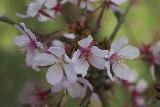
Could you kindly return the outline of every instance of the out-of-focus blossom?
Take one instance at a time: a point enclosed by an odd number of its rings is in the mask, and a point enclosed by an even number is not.
[[[18,97],[18,102],[21,104],[27,105],[31,105],[31,107],[38,107],[44,105],[42,106],[46,105],[48,105],[50,104],[44,103],[47,99],[47,96],[50,92],[50,90],[45,91],[41,89],[38,85],[37,87],[38,84],[34,83],[27,83],[24,87],[20,94],[19,99]]]
[[[62,41],[55,39],[52,41],[52,47],[58,47],[65,48],[65,45]]]
[[[131,71],[132,75],[130,75],[128,80],[123,80],[121,81],[122,85],[126,87],[127,90],[128,88],[128,90],[131,94],[132,101],[133,105],[140,107],[144,105],[145,104],[145,100],[142,96],[142,93],[147,89],[148,85],[147,81],[142,79],[140,80],[136,83],[137,80],[139,79],[138,76],[137,72],[134,70]]]
[[[32,67],[33,69],[38,70],[38,68],[36,68],[33,62],[33,60],[35,56],[35,55],[39,53],[39,49],[43,49],[43,47],[42,43],[38,42],[35,36],[35,34],[34,34],[27,28],[26,27],[24,23],[20,23],[20,24],[16,26],[23,34],[21,36],[17,36],[14,38],[14,42],[17,46],[22,48],[26,53],[26,61],[27,65]]]
[[[90,102],[89,107],[103,107],[102,103],[99,97],[96,93],[92,93],[92,95],[90,99]]]
[[[68,39],[75,39],[75,37],[76,37],[74,33],[65,33],[63,36]]]
[[[67,92],[70,96],[74,98],[77,97],[84,97],[86,93],[88,87],[91,91],[93,90],[92,86],[86,79],[82,78],[79,77],[76,82],[72,83],[71,83],[64,77],[62,81],[60,81],[62,82],[58,84],[53,86],[52,88],[52,92],[56,93],[62,91],[62,90],[67,91]]]
[[[89,63],[95,67],[99,69],[104,69],[105,67],[105,61],[104,57],[108,55],[109,54],[107,50],[102,50],[100,49],[96,46],[92,46],[92,43],[93,39],[91,35],[87,36],[89,37],[83,39],[79,41],[78,42],[78,43],[80,47],[80,48],[76,50],[78,51],[75,51],[73,55],[72,60],[75,64],[75,70],[77,73],[78,74],[82,74],[82,76],[85,76],[87,73],[87,71],[89,67]]]
[[[64,48],[58,47],[51,47],[48,49],[48,53],[41,53],[35,56],[34,60],[34,64],[37,66],[49,66],[48,70],[46,74],[47,81],[52,85],[55,85],[61,82],[64,76],[66,76],[69,82],[71,82],[71,83],[76,81],[77,77],[76,73],[73,67],[74,67],[71,60],[65,53],[65,52]]]
[[[114,79],[112,75],[110,69],[110,65],[112,70],[115,75],[116,76],[120,78],[127,80],[131,72],[130,71],[130,70],[126,64],[124,64],[124,60],[126,59],[130,59],[131,60],[137,58],[140,54],[139,49],[135,47],[128,45],[128,39],[124,36],[119,39],[115,41],[111,44],[111,48],[110,51],[109,56],[106,57],[106,61],[107,59],[106,65],[107,73],[111,80],[115,80]]]
[[[155,65],[160,65],[160,42],[157,42],[154,46],[148,45],[149,46],[145,45],[140,48],[140,50],[142,54],[142,58],[150,64],[150,69],[153,80],[155,80],[156,79],[155,74]]]
[[[50,19],[52,19],[56,16],[54,15],[59,15],[61,13],[62,7],[61,3],[56,0],[36,0],[34,1],[29,4],[28,3],[28,8],[26,14],[27,15],[16,14],[20,17],[25,18],[29,17],[33,17],[37,16],[39,21],[46,21]]]
[[[94,0],[63,0],[62,3],[66,3],[69,2],[75,4],[80,5],[81,10],[82,9],[85,9],[89,11],[93,11],[94,10],[93,3],[96,1]]]

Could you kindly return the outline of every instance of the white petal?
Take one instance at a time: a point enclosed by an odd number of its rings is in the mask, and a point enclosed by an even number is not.
[[[103,57],[107,57],[109,55],[109,51],[107,50],[102,50],[100,49],[96,46],[92,46],[91,49],[91,53],[97,56]]]
[[[115,41],[111,44],[111,51],[112,49],[114,53],[118,51],[120,49],[125,45],[128,44],[128,39],[124,36],[122,36],[122,37]]]
[[[105,69],[105,64],[106,60],[103,58],[98,56],[92,55],[89,59],[90,64],[93,64],[91,65],[99,69]]]
[[[121,4],[127,1],[128,0],[111,0],[113,3],[117,4]]]
[[[26,62],[28,66],[32,66],[34,57],[35,57],[35,55],[39,53],[38,50],[30,48],[31,47],[27,47],[26,60]]]
[[[63,67],[65,71],[65,73],[67,77],[68,80],[71,81],[75,82],[77,80],[77,76],[75,71],[74,70],[73,65],[69,64],[64,64]]]
[[[57,4],[57,0],[46,0],[45,6],[48,8],[52,8],[56,6]]]
[[[148,86],[147,82],[144,80],[140,80],[137,85],[136,88],[138,91],[139,92],[141,93],[145,91]]]
[[[36,42],[37,47],[41,48],[39,49],[44,49],[44,47],[42,43],[40,42]]]
[[[42,7],[42,5],[40,4],[34,3],[30,3],[28,7],[27,14],[28,16],[32,17],[36,16],[38,12]]]
[[[52,41],[52,46],[54,47],[58,47],[65,48],[65,45],[62,41],[55,39]]]
[[[76,49],[78,50],[74,52],[72,57],[72,61],[76,63],[77,62],[79,58],[81,53],[79,49]]]
[[[78,44],[81,46],[79,47],[86,48],[90,45],[93,40],[92,36],[90,34],[88,37],[83,39],[79,41],[78,40]]]
[[[51,90],[53,93],[57,93],[63,90],[64,88],[63,84],[62,83],[58,83],[60,84],[54,85],[51,89]]]
[[[49,68],[46,74],[46,78],[49,84],[50,83],[51,85],[55,85],[59,83],[60,83],[63,78],[63,69],[61,65],[59,64],[54,64],[53,66],[49,67]]]
[[[65,55],[65,51],[64,48],[58,47],[51,47],[47,50],[56,56],[59,57],[63,57],[61,56]]]
[[[118,51],[118,55],[119,55],[127,59],[133,59],[139,56],[140,54],[140,52],[138,48],[128,45],[126,46],[119,50],[121,51]]]
[[[86,88],[82,86],[78,83],[76,83],[72,84],[69,88],[68,86],[67,90],[70,96],[74,98],[79,97],[83,97],[85,94]]]
[[[38,21],[43,22],[48,21],[50,18],[42,14],[39,14],[38,17]]]
[[[113,81],[114,81],[114,78],[111,73],[110,68],[110,62],[108,60],[105,64],[105,69],[106,67],[108,77]]]
[[[90,99],[90,106],[88,107],[103,107],[102,103],[99,97],[96,93],[92,93],[92,95]]]
[[[153,46],[155,47],[152,47],[152,51],[154,55],[160,55],[160,41],[158,42]]]
[[[77,62],[75,64],[74,68],[76,73],[78,74],[82,74],[83,78],[86,74],[87,76],[87,71],[89,67],[89,65],[87,61],[81,59],[77,60]]]
[[[138,78],[138,74],[135,70],[131,70],[131,73],[128,80],[129,82],[134,83]]]
[[[22,47],[26,45],[26,44],[30,42],[29,38],[26,36],[25,36],[21,35],[23,36],[18,36],[14,37],[14,42],[17,46]]]
[[[46,53],[41,53],[37,55],[36,55],[34,59],[34,64],[37,66],[48,66],[54,64],[56,60],[54,56],[52,54]]]
[[[65,33],[63,36],[66,38],[71,39],[75,39],[75,37],[76,37],[74,33]]]
[[[126,66],[122,60],[121,60],[117,62],[114,62],[112,65],[112,69],[116,76],[122,79],[128,80],[130,75],[130,70],[127,65]]]

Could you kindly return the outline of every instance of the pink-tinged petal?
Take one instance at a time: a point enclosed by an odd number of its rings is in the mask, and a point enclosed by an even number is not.
[[[25,36],[21,35],[23,36],[18,36],[14,37],[14,42],[17,46],[22,47],[23,47],[28,43],[30,42],[29,38],[26,36]]]
[[[105,69],[106,67],[108,77],[113,81],[114,81],[114,78],[112,74],[111,75],[110,66],[110,62],[108,60],[105,64]]]
[[[34,64],[33,60],[35,56],[36,55],[40,52],[36,49],[33,49],[29,47],[27,47],[26,59],[25,59],[28,66],[32,66],[33,62]]]
[[[75,39],[75,37],[76,37],[74,33],[65,33],[63,36],[68,39]]]
[[[138,74],[135,70],[131,70],[131,73],[128,80],[129,82],[134,83],[138,78]]]
[[[89,65],[87,61],[81,59],[77,60],[77,62],[75,64],[74,68],[76,73],[78,74],[82,74],[83,78],[86,74],[87,76],[87,71],[89,67]]]
[[[54,55],[58,57],[63,57],[61,56],[65,55],[65,49],[60,47],[51,47],[47,50],[50,52]]]
[[[148,86],[147,81],[143,80],[140,80],[136,86],[137,91],[140,93],[144,92],[147,88]]]
[[[85,95],[86,87],[81,86],[79,83],[75,83],[73,84],[69,87],[67,89],[68,92],[71,97],[75,98],[79,97],[83,97]]]
[[[78,42],[79,46],[83,48],[87,48],[91,43],[93,40],[92,36],[90,34],[88,37],[83,39],[79,41]]]
[[[140,54],[140,52],[138,48],[128,45],[126,46],[119,50],[121,51],[118,51],[118,55],[121,56],[126,59],[132,59],[137,58]]]
[[[62,73],[64,72],[62,66],[59,64],[54,64],[53,66],[49,67],[49,68],[46,74],[46,78],[49,84],[50,83],[51,85],[55,85],[61,82],[63,78],[64,74]]]
[[[77,80],[77,76],[75,71],[74,70],[73,65],[69,64],[64,64],[63,67],[65,71],[66,76],[69,81],[74,82]]]
[[[77,51],[74,52],[72,57],[72,61],[76,63],[79,58],[81,54],[81,52],[78,48]]]
[[[55,63],[56,59],[52,54],[46,53],[39,53],[41,54],[37,54],[34,58],[34,65],[39,66],[47,66],[51,65]]]
[[[27,15],[31,17],[35,17],[40,9],[42,8],[42,5],[37,3],[30,3],[28,7],[27,14]]]
[[[152,78],[155,82],[156,78],[155,73],[155,65],[154,64],[150,66],[150,70]]]
[[[131,72],[130,71],[130,70],[126,64],[123,64],[125,63],[121,60],[117,62],[114,62],[112,65],[112,69],[115,75],[120,78],[126,80],[128,80]]]
[[[128,39],[124,36],[121,37],[117,40],[112,43],[111,45],[111,49],[114,53],[121,49],[124,45],[128,44]]]
[[[39,49],[44,49],[44,47],[42,43],[40,42],[36,42],[37,47],[41,48]]]
[[[117,4],[121,4],[126,2],[128,0],[110,0],[114,3]]]
[[[139,96],[138,96],[136,97],[135,98],[135,102],[138,107],[141,107],[145,105],[145,101],[143,97]]]
[[[60,84],[55,85],[51,88],[51,92],[56,93],[57,93],[63,90],[64,88],[64,87],[62,83],[58,83]]]
[[[103,57],[107,57],[109,55],[109,51],[107,50],[102,50],[100,49],[96,46],[92,46],[91,49],[91,53],[96,56]]]
[[[92,55],[89,59],[89,63],[96,68],[101,69],[105,69],[105,65],[106,61],[103,57],[99,57],[99,56]]]
[[[158,42],[152,47],[152,51],[154,55],[160,55],[160,41]]]

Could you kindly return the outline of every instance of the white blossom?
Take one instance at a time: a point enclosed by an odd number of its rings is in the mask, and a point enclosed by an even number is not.
[[[51,47],[48,49],[48,53],[41,53],[35,56],[34,60],[34,64],[37,66],[49,66],[48,70],[46,74],[46,78],[48,82],[52,85],[55,85],[61,82],[64,76],[66,75],[66,76],[68,80],[68,81],[72,82],[76,81],[77,77],[75,70],[74,70],[72,62],[70,58],[65,54],[65,50],[63,48],[59,47]]]
[[[125,59],[129,59],[131,60],[137,58],[140,54],[139,49],[135,47],[128,45],[128,40],[127,38],[123,36],[124,37],[122,37],[111,44],[111,47],[110,52],[108,57],[107,55],[106,59],[108,60],[106,63],[106,67],[108,76],[113,80],[114,79],[111,73],[110,68],[110,64],[112,69],[112,70],[115,75],[116,76],[123,79],[128,79],[130,72],[130,71],[129,67],[125,64],[124,65],[124,61]]]
[[[39,53],[39,49],[43,49],[43,47],[42,43],[38,42],[35,36],[35,34],[34,34],[27,28],[26,27],[24,23],[20,23],[20,26],[16,26],[23,34],[21,36],[17,36],[14,38],[14,42],[17,46],[22,48],[26,53],[26,62],[28,66],[30,66],[36,70],[38,70],[38,68],[36,68],[33,62],[33,60],[35,56],[35,55]]]
[[[77,78],[77,81],[72,83],[70,82],[64,77],[61,83],[58,84],[53,86],[52,88],[52,92],[56,93],[62,91],[63,90],[67,91],[67,92],[70,96],[74,98],[79,97],[84,97],[86,93],[88,87],[91,91],[93,90],[92,86],[86,79],[82,78],[78,77],[80,78]]]
[[[89,69],[89,64],[90,64],[99,69],[104,69],[105,67],[105,61],[104,57],[108,55],[108,51],[106,50],[102,50],[100,49],[96,46],[92,46],[92,44],[91,44],[93,40],[92,36],[90,34],[88,37],[79,41],[78,42],[78,43],[80,47],[81,48],[76,50],[78,51],[75,51],[73,55],[72,60],[74,62],[75,66],[75,68],[74,66],[76,72],[78,73],[76,74],[82,74],[82,76],[85,76],[87,73],[88,67]]]

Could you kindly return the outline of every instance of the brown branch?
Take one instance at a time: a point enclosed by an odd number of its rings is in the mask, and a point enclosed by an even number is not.
[[[122,25],[123,24],[126,17],[132,5],[133,1],[134,0],[131,0],[124,13],[124,14],[119,17],[117,21],[118,21],[117,24],[112,33],[110,36],[109,41],[111,43],[120,29]]]

